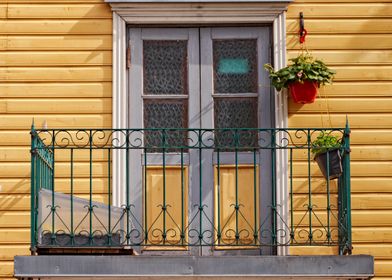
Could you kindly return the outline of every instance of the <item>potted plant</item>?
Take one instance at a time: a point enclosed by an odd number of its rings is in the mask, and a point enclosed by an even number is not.
[[[334,179],[339,177],[342,173],[342,167],[340,150],[341,146],[341,143],[337,137],[326,131],[322,131],[318,137],[312,143],[312,148],[311,150],[314,156],[315,161],[317,162],[320,169],[323,175],[327,179]]]
[[[288,88],[292,96],[294,102],[303,104],[308,103],[313,103],[318,92],[318,89],[321,85],[330,84],[336,72],[330,69],[320,60],[314,59],[310,54],[306,53],[307,54],[301,54],[295,58],[289,59],[292,64],[277,71],[274,71],[273,67],[269,64],[264,65],[265,69],[269,72],[269,76],[272,84],[278,92],[284,88]]]

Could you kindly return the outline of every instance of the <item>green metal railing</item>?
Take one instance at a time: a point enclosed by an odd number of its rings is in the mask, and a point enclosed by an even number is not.
[[[185,249],[191,246],[210,246],[217,249],[247,249],[268,246],[336,246],[340,254],[351,253],[350,164],[350,130],[348,125],[344,128],[327,129],[258,129],[244,128],[222,129],[177,129],[173,128],[137,129],[68,129],[36,130],[33,125],[31,133],[31,247],[33,252],[42,247],[97,247],[126,246],[161,247],[163,251],[171,247]],[[339,137],[342,174],[337,180],[323,179],[311,154],[314,139],[321,134],[332,134]],[[161,169],[158,203],[152,206],[149,182],[150,166]],[[124,158],[124,181],[112,186],[114,153]],[[221,174],[229,165],[235,177],[231,184],[234,189],[230,198],[223,199],[225,188]],[[178,184],[169,183],[170,169],[175,165],[180,173]],[[251,172],[251,178],[245,187],[240,175],[245,164]],[[124,201],[113,206],[113,192],[115,188],[124,193]],[[279,202],[278,198],[286,185],[288,194]],[[132,169],[132,161],[140,165],[140,169]],[[169,199],[170,193],[179,201],[174,203]],[[288,210],[284,212],[282,203],[286,203]],[[209,177],[211,181],[206,184],[204,179]],[[280,162],[281,166],[279,172],[276,165]],[[150,161],[151,156],[159,160]],[[250,193],[244,197],[244,190]]]

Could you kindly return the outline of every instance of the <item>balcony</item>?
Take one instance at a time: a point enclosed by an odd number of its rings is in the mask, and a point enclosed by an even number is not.
[[[31,248],[34,253],[49,252],[53,249],[88,248],[104,248],[131,249],[141,252],[184,251],[204,251],[193,247],[206,248],[215,252],[226,252],[242,251],[251,254],[275,255],[280,247],[291,247],[293,252],[309,246],[328,247],[338,255],[351,254],[350,169],[349,127],[333,129],[212,129],[125,129],[121,130],[85,129],[32,130],[31,165],[32,182],[31,187]],[[339,137],[342,169],[342,175],[334,180],[322,177],[311,154],[314,140],[319,134],[334,134]],[[113,179],[113,156],[124,159],[123,181]],[[123,200],[113,204],[113,196],[123,192]],[[278,171],[277,163],[279,159],[283,169]]]
[[[348,125],[344,128],[327,129],[245,129],[73,129],[31,130],[31,249],[33,257],[15,256],[15,277],[49,278],[62,277],[130,277],[198,276],[206,279],[229,276],[240,279],[246,276],[289,278],[317,277],[327,279],[350,278],[367,279],[373,275],[373,258],[369,256],[352,256],[350,196],[350,131]],[[328,158],[333,156],[327,151],[326,174],[321,175],[311,153],[316,137],[327,134],[339,137],[341,173],[336,179],[331,173]],[[299,256],[311,252],[315,256]]]

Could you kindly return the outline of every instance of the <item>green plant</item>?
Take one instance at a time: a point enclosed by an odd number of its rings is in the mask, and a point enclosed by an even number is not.
[[[302,54],[295,58],[289,59],[290,62],[293,62],[288,66],[283,68],[275,72],[273,68],[270,64],[265,64],[264,67],[269,73],[272,85],[279,91],[283,88],[288,88],[288,85],[297,81],[303,83],[305,80],[317,82],[318,86],[327,84],[331,83],[335,73],[335,71],[328,68],[325,63],[320,60],[314,59],[310,54],[306,53],[307,54]]]
[[[334,135],[330,134],[332,132],[324,131],[318,135],[316,139],[312,142],[312,146],[311,151],[315,157],[319,154],[324,153],[328,150],[341,147],[341,143],[338,138]]]

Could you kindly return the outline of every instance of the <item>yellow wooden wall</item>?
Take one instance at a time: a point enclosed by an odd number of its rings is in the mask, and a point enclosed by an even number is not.
[[[111,35],[112,25],[110,8],[100,0],[1,0],[0,5],[0,278],[10,278],[13,272],[12,258],[16,254],[29,254],[29,192],[30,160],[29,149],[30,139],[28,133],[33,117],[38,128],[46,121],[49,127],[111,127]],[[373,1],[367,0],[297,0],[289,7],[287,23],[287,42],[289,58],[298,54],[297,32],[298,26],[297,16],[300,11],[304,12],[306,26],[308,30],[307,47],[337,70],[336,82],[321,92],[322,96],[328,95],[328,99],[321,98],[313,105],[299,106],[291,103],[289,107],[289,125],[293,127],[306,126],[343,126],[347,113],[352,127],[352,190],[354,254],[373,254],[376,258],[376,275],[382,279],[392,278],[392,64],[392,0]],[[103,186],[105,182],[99,181],[98,186]],[[98,162],[96,168],[104,167]]]
[[[13,277],[13,257],[17,254],[29,254],[29,227],[30,219],[29,210],[30,142],[29,131],[33,117],[39,129],[45,120],[49,128],[58,127],[111,127],[111,96],[112,17],[110,7],[101,0],[0,0],[0,7],[0,279]],[[98,188],[102,187],[102,182],[95,182]],[[98,162],[96,167],[98,171],[102,164]],[[65,159],[67,155],[60,156],[60,161]]]
[[[303,11],[305,18],[305,27],[308,31],[307,46],[314,56],[321,58],[337,71],[335,83],[321,91],[321,96],[314,104],[302,106],[290,103],[289,110],[289,127],[329,127],[331,123],[335,128],[344,126],[346,113],[349,119],[352,130],[352,164],[352,213],[354,254],[370,254],[375,256],[376,279],[392,279],[392,0],[373,1],[365,0],[296,0],[289,8],[287,16],[287,37],[288,57],[297,56],[299,47],[297,32],[299,12]],[[309,249],[301,253],[319,254],[319,250]]]

